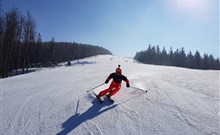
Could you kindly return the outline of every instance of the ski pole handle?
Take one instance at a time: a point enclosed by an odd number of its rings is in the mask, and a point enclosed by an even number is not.
[[[96,88],[97,88],[105,84],[106,83],[103,83],[87,91],[88,92],[92,91],[93,90]]]
[[[129,87],[131,88],[145,92],[147,92],[147,90],[144,90],[139,88],[133,87]]]

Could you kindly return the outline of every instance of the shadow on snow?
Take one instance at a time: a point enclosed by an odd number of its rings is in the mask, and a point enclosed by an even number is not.
[[[113,105],[112,104],[111,102],[98,103],[100,102],[96,99],[95,98],[92,102],[93,105],[86,111],[84,113],[80,114],[76,112],[76,114],[72,116],[62,124],[62,126],[63,130],[56,134],[59,135],[65,135],[69,133],[76,128],[81,124],[86,121],[91,119],[107,111],[116,107],[118,105]],[[108,106],[110,107],[103,109],[105,110],[102,110],[100,109],[106,106]],[[109,105],[111,105],[113,106],[111,106]]]

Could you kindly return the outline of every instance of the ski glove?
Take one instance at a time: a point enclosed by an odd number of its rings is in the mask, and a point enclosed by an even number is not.
[[[107,85],[108,81],[108,80],[106,80],[105,82]]]
[[[129,89],[130,85],[129,82],[128,84],[127,82],[126,87],[128,87]]]

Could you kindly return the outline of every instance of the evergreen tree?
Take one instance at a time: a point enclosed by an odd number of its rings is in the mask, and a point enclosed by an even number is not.
[[[209,59],[208,54],[204,54],[203,56],[202,65],[202,69],[209,69],[210,67],[210,63]]]
[[[194,56],[194,61],[196,70],[197,69],[201,69],[201,67],[202,69],[201,58],[200,54],[197,50]]]
[[[50,42],[49,45],[48,56],[50,64],[50,65],[54,63],[54,58],[55,54],[54,56],[55,50],[54,51],[55,47],[55,41],[54,37],[53,37]]]
[[[160,56],[161,60],[161,64],[164,65],[169,65],[169,62],[168,58],[169,60],[166,49],[165,48],[164,46],[161,54],[161,58]]]
[[[173,47],[170,47],[169,56],[168,54],[169,59],[168,57],[169,61],[169,64],[167,64],[173,66],[174,64],[174,54],[172,48]]]
[[[213,69],[217,70],[220,70],[220,62],[218,58],[215,60],[215,68]]]
[[[37,60],[36,58],[36,63],[39,63],[40,62],[42,58],[42,53],[41,55],[42,49],[42,40],[40,32],[38,35],[36,46],[36,56]]]
[[[160,49],[159,45],[157,45],[156,48],[155,56],[155,60],[154,64],[160,65],[162,62],[161,52]]]
[[[186,63],[186,67],[189,68],[195,68],[194,59],[194,55],[193,57],[191,50],[188,55],[187,53]]]
[[[182,47],[180,51],[179,58],[180,56],[180,67],[186,67],[186,56],[184,48]]]
[[[177,49],[174,53],[174,65],[178,67],[182,66],[181,65],[181,59],[179,51],[179,49]]]
[[[208,58],[209,64],[209,68],[211,69],[215,69],[215,60],[213,56],[213,55],[210,54]]]

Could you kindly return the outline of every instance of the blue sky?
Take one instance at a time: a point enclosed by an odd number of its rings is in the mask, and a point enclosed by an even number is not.
[[[154,45],[158,45],[162,48],[164,45],[167,51],[172,46],[174,51],[178,48],[184,47],[186,52],[192,51],[193,53],[198,49],[202,54],[205,53],[212,54],[216,57],[219,57],[219,4],[218,0],[2,0],[3,10],[7,11],[13,7],[17,7],[22,13],[24,16],[29,10],[36,23],[37,32],[41,34],[43,41],[50,41],[54,37],[56,41],[66,41],[84,43],[101,46],[109,50],[116,55],[133,57],[137,51],[146,50],[149,44]]]

